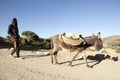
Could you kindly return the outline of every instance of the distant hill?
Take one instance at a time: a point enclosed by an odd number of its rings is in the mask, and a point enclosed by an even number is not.
[[[110,36],[103,38],[103,41],[111,40],[120,39],[120,35],[112,35],[114,36]]]
[[[115,51],[120,53],[120,35],[113,35],[115,36],[111,36],[104,38],[103,39],[104,47],[107,48],[111,48],[117,50]]]
[[[112,35],[114,36],[109,36],[102,39],[104,43],[104,44],[113,43],[117,40],[120,40],[120,35]]]

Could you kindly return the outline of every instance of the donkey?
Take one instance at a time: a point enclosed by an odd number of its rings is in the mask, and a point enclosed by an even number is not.
[[[71,67],[72,65],[72,63],[76,57],[77,57],[80,52],[83,52],[83,56],[87,67],[92,67],[88,65],[87,59],[84,51],[88,48],[92,46],[97,50],[101,50],[103,48],[103,44],[102,40],[100,36],[100,31],[97,35],[89,36],[90,37],[85,37],[84,39],[86,42],[86,44],[80,43],[82,44],[77,45],[73,45],[67,44],[63,41],[62,42],[59,38],[60,34],[56,35],[51,38],[51,42],[53,43],[53,47],[50,52],[51,58],[51,63],[53,63],[53,57],[55,61],[55,64],[58,64],[57,57],[58,50],[59,51],[63,49],[72,49],[72,50],[77,52],[73,57],[69,64]]]

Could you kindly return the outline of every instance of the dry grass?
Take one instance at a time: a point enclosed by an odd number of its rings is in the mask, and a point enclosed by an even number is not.
[[[108,37],[103,39],[105,49],[106,48],[114,49],[117,53],[120,53],[120,36],[110,36],[112,37]]]

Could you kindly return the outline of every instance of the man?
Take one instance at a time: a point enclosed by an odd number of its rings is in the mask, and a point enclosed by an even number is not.
[[[16,52],[17,57],[21,57],[20,56],[19,52],[20,54],[19,43],[20,42],[19,39],[20,39],[18,27],[17,19],[15,18],[12,19],[12,25],[11,23],[8,27],[8,34],[9,34],[11,38],[11,42],[13,43],[14,47],[14,49],[12,49],[12,53],[11,51],[10,56],[14,56],[12,55]]]

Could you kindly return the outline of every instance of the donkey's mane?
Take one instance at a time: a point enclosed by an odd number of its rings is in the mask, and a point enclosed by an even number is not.
[[[83,38],[90,39],[94,37],[97,37],[95,36],[88,36]]]
[[[94,45],[94,41],[95,41],[99,38],[96,36],[89,36],[84,38],[87,44],[87,46],[89,46]]]

